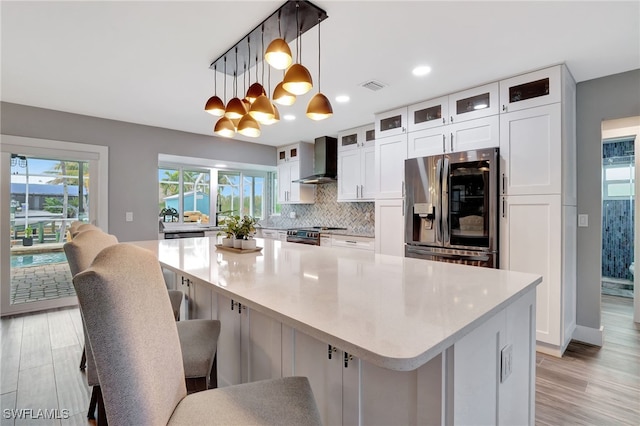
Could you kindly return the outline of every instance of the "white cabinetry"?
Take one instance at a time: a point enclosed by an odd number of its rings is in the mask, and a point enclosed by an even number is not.
[[[301,143],[278,148],[277,166],[278,174],[278,202],[281,204],[294,204],[313,203],[315,198],[315,186],[292,182],[304,176],[313,175],[313,144],[301,142]]]
[[[462,121],[470,120],[495,115],[499,113],[499,84],[496,82],[477,87],[453,94],[449,95],[449,123],[452,124]]]
[[[500,83],[504,112],[500,114],[501,190],[502,194],[500,268],[540,274],[544,279],[537,289],[537,317],[536,335],[539,351],[558,356],[562,355],[571,338],[576,325],[576,244],[577,222],[576,193],[575,84],[567,69],[562,65],[505,80]]]
[[[404,200],[400,199],[393,199],[391,200],[376,200],[375,205],[375,253],[399,256],[404,256]]]
[[[498,147],[500,143],[499,134],[499,118],[497,114],[492,116],[465,121],[449,125],[442,125],[408,133],[407,158],[414,158],[468,150]]]
[[[262,234],[262,238],[275,240],[279,239],[278,236],[278,230],[272,229],[264,229],[264,228],[261,230]]]
[[[338,201],[372,201],[375,196],[375,135],[374,124],[344,131],[338,134]]]
[[[218,315],[218,319],[221,324],[220,334],[218,340],[216,357],[217,363],[217,370],[218,386],[221,387],[243,383],[243,357],[242,346],[242,342],[247,340],[242,335],[242,323],[247,321],[248,314],[248,310],[236,301],[217,293]]]
[[[334,247],[343,247],[363,250],[374,251],[374,238],[355,236],[340,235],[334,234],[332,236],[332,240],[331,245]]]

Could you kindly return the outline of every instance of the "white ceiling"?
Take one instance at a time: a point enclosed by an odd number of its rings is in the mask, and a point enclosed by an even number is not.
[[[640,68],[640,0],[623,2],[605,1],[534,2],[314,1],[330,16],[322,25],[322,91],[333,101],[334,117],[317,123],[305,117],[306,104],[315,91],[300,97],[293,107],[280,107],[280,114],[293,113],[298,119],[263,128],[262,137],[241,139],[276,146],[336,133],[344,129],[373,122],[376,113],[565,61],[577,82]],[[282,5],[283,1],[233,2],[206,1],[142,2],[49,1],[45,2],[1,1],[1,101],[210,135],[216,119],[202,110],[207,98],[213,94],[213,72],[207,66]],[[312,29],[302,37],[302,61],[317,78],[317,29]],[[418,63],[432,66],[431,74],[417,79],[410,72]],[[376,93],[359,85],[372,78],[389,85]],[[346,93],[352,98],[348,104],[338,104],[333,97]],[[279,80],[278,72],[272,72],[272,89]],[[222,76],[220,72],[217,94],[222,95]],[[242,80],[238,81],[239,92],[243,90]]]

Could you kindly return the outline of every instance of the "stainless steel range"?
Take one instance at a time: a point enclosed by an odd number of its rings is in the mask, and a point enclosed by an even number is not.
[[[287,231],[287,237],[286,241],[291,242],[312,245],[320,245],[320,235],[322,231],[346,230],[346,228],[334,227],[328,227],[314,226],[314,227],[299,229],[291,229]]]

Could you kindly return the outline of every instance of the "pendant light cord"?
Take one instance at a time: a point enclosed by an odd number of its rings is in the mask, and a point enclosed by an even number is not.
[[[226,89],[227,68],[226,67],[227,62],[227,58],[225,55],[224,60],[224,102],[226,103],[227,100]]]
[[[214,96],[217,96],[217,64],[214,64]]]
[[[299,4],[300,3],[296,2],[296,31],[297,35],[296,40],[296,62],[299,64],[301,62],[300,55],[300,42],[301,44],[300,37],[298,14]]]
[[[262,55],[264,58],[264,24],[262,25],[261,38],[261,43]],[[262,83],[264,86],[264,64],[265,60],[263,60],[262,63]],[[256,61],[256,66],[257,68],[258,64]]]
[[[237,97],[237,71],[238,67],[237,54],[238,49],[236,46],[235,51],[235,61],[234,80],[234,97]]]
[[[320,58],[320,53],[321,51],[320,46],[320,41],[321,37],[320,28],[321,18],[319,15],[318,20],[318,93],[322,92],[320,86],[321,82],[320,73],[321,73]]]

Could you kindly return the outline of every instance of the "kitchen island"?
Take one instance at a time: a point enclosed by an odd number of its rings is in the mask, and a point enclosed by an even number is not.
[[[156,253],[163,267],[175,273],[174,285],[185,293],[183,318],[218,318],[222,324],[217,357],[219,386],[282,376],[301,375],[309,377],[324,424],[533,424],[535,385],[535,288],[542,278],[535,275],[375,254],[370,252],[342,248],[309,246],[278,241],[257,239],[261,252],[241,254],[220,250],[214,237],[135,242]]]

